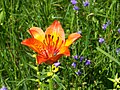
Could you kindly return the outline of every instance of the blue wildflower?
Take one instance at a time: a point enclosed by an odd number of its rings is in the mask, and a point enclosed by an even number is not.
[[[75,62],[73,62],[72,65],[75,69],[77,65],[77,63]]]
[[[77,3],[77,1],[75,0],[71,0],[71,3],[74,5],[78,4]]]
[[[102,29],[105,30],[106,30],[106,29],[111,23],[109,19],[107,23],[102,25]]]
[[[111,24],[110,20],[107,20],[109,21],[105,24],[108,26]]]
[[[82,34],[82,31],[79,31],[76,33],[81,34]]]
[[[9,90],[4,86],[2,86],[2,88],[0,90]]]
[[[81,75],[81,71],[79,69],[78,72],[75,72],[78,76]]]
[[[102,27],[103,30],[106,30],[107,26],[107,24],[103,24]]]
[[[91,63],[91,61],[90,60],[86,60],[85,65],[90,65]]]
[[[86,1],[84,2],[83,3],[83,4],[85,7],[89,5],[89,3],[90,2]]]
[[[57,68],[60,64],[60,62],[57,62],[53,64],[56,66]]]
[[[73,56],[74,59],[77,60],[78,60],[78,55]]]
[[[119,27],[118,32],[120,35],[120,29]]]
[[[73,9],[75,10],[79,10],[79,7],[78,6],[74,6]]]
[[[118,54],[120,53],[120,48],[117,48],[116,51],[117,55]]]
[[[81,63],[84,58],[82,55],[80,58],[80,61]]]
[[[103,43],[104,42],[104,38],[99,38],[99,43]]]

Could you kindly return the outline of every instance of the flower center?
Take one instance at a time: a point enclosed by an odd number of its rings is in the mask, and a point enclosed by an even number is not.
[[[49,58],[55,56],[56,56],[64,42],[63,40],[62,40],[58,37],[52,36],[48,34],[48,35],[45,36],[45,40],[43,42],[45,46],[43,53],[44,53],[44,57]]]

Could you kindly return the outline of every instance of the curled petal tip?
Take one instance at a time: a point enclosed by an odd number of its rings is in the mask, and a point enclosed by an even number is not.
[[[37,27],[33,27],[28,30],[28,31],[32,37],[42,42],[45,38],[45,34],[41,28]]]
[[[73,42],[82,37],[80,34],[76,33],[73,33],[69,35],[67,40],[66,41],[65,46],[70,46]]]
[[[20,43],[22,44],[25,45],[29,45],[32,41],[32,38],[29,38],[24,40]]]
[[[57,36],[58,37],[64,41],[65,41],[65,36],[64,31],[59,21],[56,20],[46,29],[45,33],[46,35],[50,35],[54,36],[54,40],[52,41],[56,41],[57,40]]]
[[[58,23],[60,24],[61,23],[57,20],[53,20],[55,21],[53,23],[59,24]]]
[[[27,43],[26,42],[26,40],[24,40],[20,43],[23,44]]]
[[[61,23],[57,20],[56,20],[51,24],[56,28],[61,27]]]

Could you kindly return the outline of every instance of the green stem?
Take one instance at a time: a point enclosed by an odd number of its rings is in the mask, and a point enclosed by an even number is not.
[[[40,78],[39,65],[37,65],[37,77],[38,77],[37,81],[39,85],[39,86],[38,90],[42,90],[41,87],[42,89],[41,85]]]
[[[53,90],[53,87],[52,76],[49,80],[49,90]],[[50,72],[52,72],[52,66],[50,66]]]
[[[50,78],[49,81],[49,90],[53,90],[53,85],[52,78]]]

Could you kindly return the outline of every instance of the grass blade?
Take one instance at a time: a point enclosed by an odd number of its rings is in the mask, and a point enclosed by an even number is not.
[[[120,65],[120,62],[109,54],[100,48],[98,47],[95,48],[102,53],[107,56],[113,61]]]

